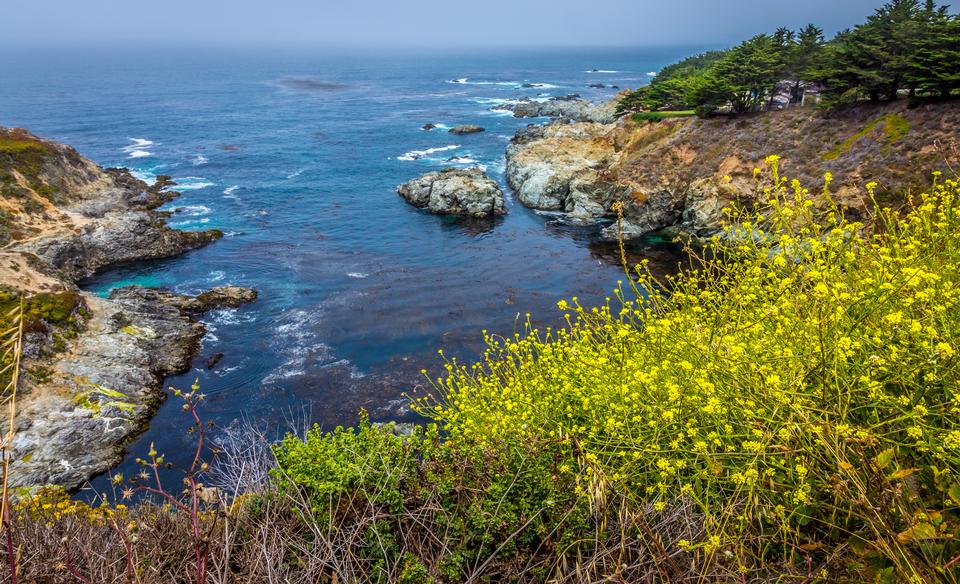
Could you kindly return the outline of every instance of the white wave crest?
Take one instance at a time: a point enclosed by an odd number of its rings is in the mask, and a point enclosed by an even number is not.
[[[398,157],[397,160],[408,161],[413,161],[425,158],[432,154],[439,152],[447,151],[460,148],[460,145],[448,145],[448,146],[433,148],[417,151],[409,151]]]
[[[364,279],[369,277],[369,274],[362,272],[350,272],[346,274],[349,277],[357,279]]]
[[[587,70],[584,72],[589,73],[598,73],[609,74],[620,73],[620,71],[618,70],[605,70],[596,69],[592,70]]]
[[[199,190],[212,186],[216,183],[209,182],[203,177],[189,176],[187,177],[174,178],[173,180],[176,184],[174,190],[178,191]]]
[[[286,178],[288,179],[292,179],[300,176],[307,169],[303,168],[299,169],[292,173],[287,175]]]
[[[193,166],[199,166],[208,163],[208,158],[201,154],[199,154],[193,158],[192,162]]]
[[[209,214],[212,210],[208,207],[203,205],[187,205],[177,209],[179,215],[187,217],[192,217],[201,216]]]
[[[120,151],[127,153],[129,158],[141,158],[150,156],[153,154],[145,148],[154,144],[154,142],[148,139],[142,138],[128,138],[131,144],[121,148]]]

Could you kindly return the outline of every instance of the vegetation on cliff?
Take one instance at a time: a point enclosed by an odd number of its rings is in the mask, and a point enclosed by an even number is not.
[[[649,85],[625,95],[617,107],[620,113],[642,110],[695,110],[703,117],[723,109],[737,114],[757,110],[768,104],[779,82],[789,81],[791,86],[786,92],[790,102],[801,102],[806,86],[822,89],[826,106],[862,100],[895,99],[903,91],[912,97],[924,95],[945,98],[960,87],[960,16],[949,14],[946,6],[938,6],[934,0],[891,0],[861,24],[826,41],[821,29],[811,24],[797,31],[782,27],[772,35],[760,34],[726,51],[714,51],[691,57],[663,69]]]
[[[684,273],[660,282],[642,268],[603,306],[585,307],[575,299],[558,303],[568,322],[557,330],[527,329],[508,338],[488,337],[488,351],[478,364],[449,362],[432,395],[415,404],[433,423],[405,437],[362,420],[357,430],[312,431],[250,457],[252,440],[241,440],[240,460],[188,470],[186,489],[174,502],[94,509],[48,494],[21,502],[11,520],[23,557],[46,559],[23,567],[34,580],[103,582],[132,570],[145,583],[174,576],[203,583],[270,577],[288,582],[669,581],[697,578],[713,581],[780,581],[789,577],[822,582],[960,581],[960,286],[960,183],[937,176],[932,187],[898,211],[878,205],[867,223],[852,222],[832,203],[831,178],[813,194],[779,175],[779,158],[768,157],[769,184],[754,207],[728,210],[726,227]],[[149,489],[164,456],[151,451],[140,477],[114,477],[121,492]],[[237,497],[213,494],[197,484],[197,478],[239,489]],[[196,412],[197,390],[181,394],[187,411]]]

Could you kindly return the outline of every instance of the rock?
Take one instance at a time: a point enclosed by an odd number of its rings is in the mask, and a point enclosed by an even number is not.
[[[73,489],[117,463],[129,438],[141,430],[164,397],[163,380],[167,376],[188,369],[205,329],[195,316],[212,308],[238,306],[257,297],[255,291],[234,287],[214,289],[196,297],[180,296],[166,290],[135,287],[114,290],[106,299],[78,290],[75,282],[100,269],[118,263],[172,256],[221,238],[220,231],[182,232],[165,225],[166,214],[155,209],[178,196],[169,177],[161,176],[150,186],[123,169],[103,169],[69,147],[40,139],[25,131],[0,128],[0,138],[22,146],[0,159],[0,173],[18,177],[10,189],[0,191],[0,208],[11,209],[14,220],[0,225],[0,282],[24,293],[58,292],[63,306],[70,306],[69,329],[55,335],[44,327],[28,336],[24,353],[24,371],[43,371],[44,375],[24,375],[9,480],[16,487],[51,484]]]
[[[600,89],[608,87],[605,84],[601,83],[592,83],[588,85],[591,88],[596,88]]]
[[[485,128],[475,125],[468,125],[460,125],[450,129],[449,132],[458,135],[462,135],[478,133],[484,132]]]
[[[564,96],[554,97],[544,101],[538,101],[525,98],[516,102],[494,106],[492,110],[513,112],[514,117],[549,117],[582,122],[610,123],[615,120],[616,100],[598,104],[582,99],[577,93]]]
[[[506,214],[501,188],[479,168],[455,169],[451,168],[429,173],[400,185],[397,189],[398,193],[410,203],[418,207],[425,208],[431,213],[481,217]]]
[[[223,352],[217,352],[207,359],[205,363],[205,367],[209,370],[215,368],[223,358],[225,356]]]
[[[200,294],[194,298],[192,303],[188,306],[188,310],[199,313],[217,309],[228,308],[237,308],[245,304],[252,302],[257,299],[258,293],[252,289],[234,286],[224,286],[211,289]]]
[[[429,131],[435,129],[436,125],[432,123],[428,123],[424,125],[423,125],[421,129],[425,131]]]
[[[518,135],[507,149],[506,177],[508,183],[523,204],[534,209],[576,211],[580,219],[602,216],[607,212],[609,194],[614,188],[609,185],[597,187],[596,191],[604,191],[603,196],[592,191],[596,183],[603,183],[594,170],[604,166],[614,153],[613,145],[601,138],[612,129],[602,124],[580,123],[574,124],[554,123],[544,126],[532,126]]]
[[[28,382],[21,406],[10,474],[10,486],[21,487],[51,484],[74,490],[95,474],[106,471],[121,459],[124,446],[130,436],[141,430],[164,398],[163,381],[166,376],[187,370],[204,333],[204,325],[194,320],[196,313],[184,310],[183,306],[214,306],[220,304],[174,294],[165,290],[134,286],[113,290],[107,300],[86,294],[84,298],[90,317],[80,335],[51,365],[49,378],[42,383]],[[213,294],[221,302],[232,302],[232,298],[249,298],[252,291]]]

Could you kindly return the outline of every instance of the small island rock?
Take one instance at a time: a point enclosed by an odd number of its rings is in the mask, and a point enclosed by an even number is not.
[[[479,133],[485,131],[485,128],[475,125],[468,125],[460,125],[450,129],[449,132],[454,134],[461,135]]]
[[[428,173],[401,185],[396,189],[400,195],[410,203],[418,207],[425,208],[431,213],[479,217],[485,217],[505,214],[504,197],[499,185],[479,168],[451,169]]]

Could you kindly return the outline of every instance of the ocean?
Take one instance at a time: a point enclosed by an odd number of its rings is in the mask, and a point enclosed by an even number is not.
[[[437,350],[466,362],[482,353],[482,330],[505,336],[521,329],[527,313],[536,323],[557,324],[556,301],[577,295],[586,304],[602,304],[623,277],[615,246],[598,241],[598,228],[569,225],[560,216],[526,210],[506,188],[508,216],[488,223],[432,216],[405,203],[394,191],[397,185],[422,173],[448,166],[481,166],[503,184],[504,151],[515,131],[535,121],[489,110],[492,106],[525,97],[539,98],[576,93],[596,101],[646,83],[656,70],[695,49],[525,50],[490,52],[368,52],[124,47],[68,50],[52,48],[28,51],[0,50],[0,125],[24,127],[43,137],[67,143],[103,166],[125,166],[147,181],[159,174],[172,175],[182,196],[166,206],[173,226],[188,230],[219,228],[227,234],[220,242],[176,258],[115,267],[82,283],[83,288],[105,296],[112,288],[134,284],[168,287],[183,294],[232,283],[257,289],[261,298],[250,306],[205,314],[207,333],[192,370],[167,382],[181,388],[197,381],[208,396],[201,414],[221,427],[251,423],[275,434],[306,420],[327,428],[355,423],[362,407],[373,420],[412,420],[405,395],[420,396],[430,389],[422,369],[435,376],[443,368]],[[152,441],[174,463],[186,460],[190,439],[182,430],[189,424],[173,399],[164,405],[119,468],[127,474]],[[674,244],[653,237],[631,244],[632,257],[649,257],[655,270],[673,272],[681,254]],[[458,124],[478,124],[487,131],[458,137],[445,130]],[[209,370],[205,362],[219,352],[224,358]]]

